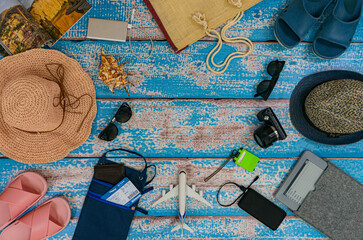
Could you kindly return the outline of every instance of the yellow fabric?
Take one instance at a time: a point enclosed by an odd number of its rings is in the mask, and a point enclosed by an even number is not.
[[[205,16],[209,29],[214,29],[224,24],[229,20],[235,18],[237,14],[246,10],[263,0],[241,0],[243,6],[240,8],[233,4],[234,0],[149,0],[149,1],[153,7],[172,41],[178,50],[180,50],[194,43],[206,35],[206,30],[199,24],[193,20],[193,15],[198,12],[205,14]]]

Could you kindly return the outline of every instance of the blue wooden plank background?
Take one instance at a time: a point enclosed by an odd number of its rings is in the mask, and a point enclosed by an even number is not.
[[[167,42],[163,41],[154,42],[155,54],[147,61],[140,61],[133,57],[129,49],[128,44],[97,41],[60,41],[53,47],[78,60],[87,72],[91,75],[94,80],[99,98],[128,98],[124,90],[120,89],[113,95],[98,77],[98,71],[100,63],[100,53],[102,45],[106,53],[115,55],[120,58],[122,62],[129,62],[125,67],[127,73],[135,74],[129,78],[136,86],[131,88],[131,98],[138,98],[253,98],[258,83],[265,79],[270,79],[266,70],[268,63],[277,59],[286,61],[286,65],[270,98],[289,98],[296,84],[305,76],[320,71],[335,69],[343,69],[355,71],[359,71],[363,63],[361,44],[353,44],[341,58],[328,61],[319,58],[312,54],[311,44],[302,44],[291,50],[285,49],[275,42],[256,42],[254,52],[244,60],[235,60],[224,74],[216,75],[208,71],[205,65],[206,56],[214,46],[216,42],[197,42],[178,55],[174,54]],[[146,52],[151,43],[143,41],[133,42],[135,53]],[[226,44],[218,57],[222,58],[234,49],[244,49],[239,45],[227,46]]]
[[[71,152],[69,157],[54,163],[29,165],[16,162],[0,155],[0,192],[18,174],[26,170],[41,173],[47,180],[50,189],[42,202],[54,196],[63,195],[69,200],[72,211],[72,221],[66,229],[50,239],[71,240],[97,159],[104,151],[122,146],[137,150],[158,167],[158,174],[153,183],[155,190],[142,198],[140,205],[151,211],[147,217],[137,212],[128,239],[328,239],[326,237],[297,217],[273,198],[274,193],[304,150],[308,149],[323,157],[327,158],[358,181],[363,183],[363,141],[345,146],[329,146],[316,143],[302,137],[292,126],[289,116],[289,98],[295,86],[305,76],[322,70],[341,69],[362,72],[363,56],[363,24],[359,25],[351,46],[341,58],[328,61],[317,58],[311,51],[311,43],[318,26],[313,29],[302,44],[291,50],[283,49],[274,39],[273,28],[276,17],[289,1],[281,0],[265,0],[246,12],[244,18],[229,31],[232,36],[245,35],[254,41],[255,49],[249,57],[232,62],[231,66],[224,74],[214,75],[206,69],[204,61],[209,51],[215,44],[214,40],[204,38],[178,55],[174,54],[142,0],[88,0],[94,8],[70,30],[53,48],[79,61],[82,66],[92,77],[96,88],[98,112],[90,137],[85,144]],[[273,232],[235,206],[223,208],[218,205],[215,198],[219,186],[228,180],[247,185],[256,174],[261,176],[254,186],[259,192],[287,211],[288,215],[278,230]],[[130,7],[136,7],[135,23],[139,28],[133,28],[130,33],[136,53],[142,55],[149,48],[148,33],[155,41],[155,54],[147,61],[140,61],[132,56],[127,43],[86,40],[88,17],[122,20],[128,19]],[[177,172],[185,168],[188,173],[188,184],[194,184],[203,191],[206,199],[212,203],[212,209],[195,201],[188,201],[188,213],[187,222],[196,233],[170,232],[178,220],[176,198],[151,209],[150,206],[170,184],[177,184]],[[100,52],[102,45],[107,54],[114,54],[127,64],[125,70],[133,75],[129,78],[135,85],[131,90],[130,98],[121,88],[112,94],[98,78],[98,71],[100,63]],[[269,106],[273,107],[289,137],[264,151],[253,140],[252,133],[260,124],[255,116],[258,111]],[[254,173],[250,173],[230,162],[224,170],[207,184],[202,180],[222,163],[232,150],[243,146],[262,158]],[[133,119],[120,127],[120,136],[111,143],[99,141],[97,136],[123,101],[129,102],[134,112]],[[269,77],[265,66],[274,59],[285,60],[286,65],[270,100],[266,102],[253,98],[258,82]],[[115,160],[136,168],[142,168],[142,162],[130,156],[118,153],[111,155]],[[233,200],[239,193],[233,188],[226,188],[221,197],[227,201]],[[239,45],[225,45],[220,55],[220,59],[235,49],[244,49]]]

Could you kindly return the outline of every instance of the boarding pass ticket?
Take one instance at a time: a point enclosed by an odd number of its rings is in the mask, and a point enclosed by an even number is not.
[[[101,197],[102,199],[121,205],[128,207],[131,207],[140,197],[141,199],[141,194],[140,192],[130,180],[126,177],[121,181],[105,194]]]

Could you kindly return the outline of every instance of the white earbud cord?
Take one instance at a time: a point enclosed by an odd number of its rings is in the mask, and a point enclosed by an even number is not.
[[[131,41],[131,36],[129,36],[129,44],[130,50],[133,56],[134,56],[139,60],[148,60],[151,56],[152,55],[154,50],[154,46],[153,41],[150,35],[148,36],[151,42],[151,48],[149,53],[147,57],[141,57],[136,54],[133,49]],[[130,24],[128,25],[129,31],[130,33],[133,26],[133,22],[135,13],[135,8],[132,8],[130,20]],[[135,28],[139,29],[146,35],[144,30],[135,25]]]

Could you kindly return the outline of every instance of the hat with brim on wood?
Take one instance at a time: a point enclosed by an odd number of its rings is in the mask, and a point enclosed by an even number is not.
[[[363,75],[357,72],[336,70],[317,73],[310,75],[301,80],[293,91],[290,101],[290,116],[293,124],[298,131],[307,138],[320,143],[332,145],[342,145],[357,142],[363,139]]]
[[[0,60],[0,152],[7,157],[23,163],[43,163],[52,162],[66,157],[70,151],[80,146],[88,139],[97,110],[95,89],[91,77],[85,72],[77,61],[55,50],[35,49]]]

